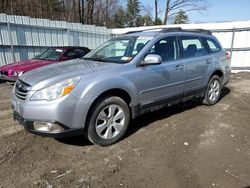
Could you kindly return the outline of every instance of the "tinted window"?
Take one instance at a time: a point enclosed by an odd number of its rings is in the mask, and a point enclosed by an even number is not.
[[[211,52],[214,53],[220,51],[221,48],[220,47],[214,40],[210,39],[205,39]]]
[[[68,50],[65,54],[65,56],[69,58],[70,59],[74,59],[84,57],[82,56],[86,55],[86,52],[84,50],[80,49],[71,49],[73,50]]]
[[[178,57],[178,53],[177,42],[176,37],[167,37],[165,38],[164,38],[155,43],[155,44],[149,51],[150,54],[156,54],[161,56],[163,61],[167,61],[176,60]]]
[[[181,37],[181,41],[183,48],[183,54],[185,58],[192,57],[199,57],[208,54],[208,53],[206,49],[202,43],[199,37],[189,36],[183,36]]]

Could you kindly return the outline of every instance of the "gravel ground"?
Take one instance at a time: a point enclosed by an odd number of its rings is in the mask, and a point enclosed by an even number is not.
[[[9,84],[0,84],[0,187],[110,187],[139,187],[200,188],[205,187],[245,188],[250,186],[250,74],[243,73],[232,75],[231,83],[223,90],[223,96],[219,103],[211,107],[199,105],[189,102],[144,115],[134,120],[130,126],[130,130],[125,139],[115,145],[103,148],[93,145],[83,137],[70,138],[59,140],[37,136],[27,133],[23,128],[13,121],[10,100],[10,93],[13,87]]]

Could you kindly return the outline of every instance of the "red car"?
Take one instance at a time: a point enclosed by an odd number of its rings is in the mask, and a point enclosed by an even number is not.
[[[40,54],[29,60],[23,60],[19,62],[14,63],[5,65],[1,67],[0,68],[0,82],[8,81],[13,82],[15,82],[19,76],[20,76],[24,73],[33,69],[51,64],[72,59],[80,58],[84,56],[90,51],[88,48],[84,47],[52,47],[47,49]]]

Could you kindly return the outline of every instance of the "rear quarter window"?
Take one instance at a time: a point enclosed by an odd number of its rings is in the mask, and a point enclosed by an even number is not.
[[[211,53],[219,52],[221,49],[221,47],[212,39],[205,39],[206,42]]]

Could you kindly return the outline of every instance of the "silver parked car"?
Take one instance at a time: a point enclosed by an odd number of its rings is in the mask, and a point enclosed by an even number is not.
[[[92,142],[98,145],[105,146],[112,144],[120,140],[125,134],[131,119],[150,111],[157,110],[167,105],[171,105],[188,99],[199,98],[207,105],[213,105],[219,100],[222,88],[228,83],[230,75],[230,63],[228,55],[223,49],[216,38],[207,31],[203,30],[183,30],[178,28],[165,29],[131,32],[110,40],[88,54],[82,59],[78,59],[51,65],[33,70],[21,76],[17,81],[13,89],[12,102],[14,113],[14,119],[19,121],[24,128],[30,132],[44,136],[61,137],[83,134]]]

